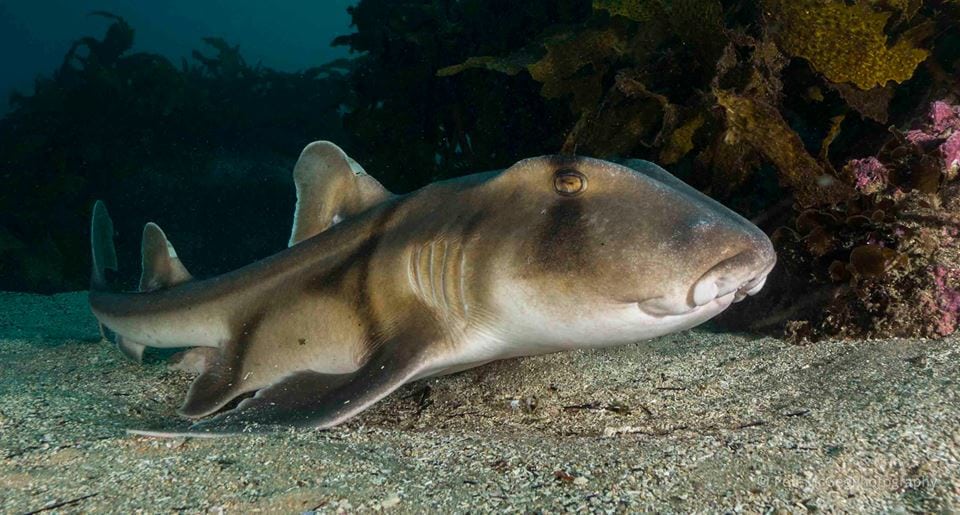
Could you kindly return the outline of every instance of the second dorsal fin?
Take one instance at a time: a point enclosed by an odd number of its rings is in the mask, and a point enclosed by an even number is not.
[[[192,280],[192,276],[186,269],[177,256],[173,247],[160,227],[151,222],[146,224],[143,231],[141,250],[142,254],[142,272],[138,290],[144,293],[171,287]],[[107,330],[101,325],[101,331],[107,339],[115,342],[123,354],[134,362],[140,363],[147,345]],[[101,204],[98,209],[103,209]]]
[[[139,288],[140,292],[148,292],[177,285],[192,280],[192,277],[181,262],[174,249],[159,226],[153,223],[149,223],[144,226],[141,251],[142,255],[142,273]]]
[[[294,180],[297,192],[297,202],[289,245],[292,246],[323,231],[342,220],[351,217],[388,198],[392,195],[375,179],[367,174],[359,164],[348,156],[336,145],[327,141],[317,141],[308,145],[301,154],[294,169]]]

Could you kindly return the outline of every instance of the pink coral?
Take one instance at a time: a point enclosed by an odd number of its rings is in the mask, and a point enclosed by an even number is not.
[[[953,270],[939,265],[934,268],[934,278],[938,293],[940,295],[941,307],[948,311],[956,313],[960,312],[960,292],[950,286],[950,283],[960,281],[960,270]]]
[[[922,148],[926,151],[933,151],[936,145],[940,145],[937,149],[944,162],[943,170],[948,180],[952,180],[960,171],[960,107],[943,100],[939,100],[932,103],[928,116],[928,124],[923,128],[906,131],[905,137],[908,141]]]
[[[941,154],[944,159],[945,167],[946,171],[955,170],[960,166],[960,130],[952,134],[940,147]]]
[[[938,135],[942,135],[948,131],[953,131],[960,130],[960,106],[954,106],[942,100],[933,102],[929,115],[932,131]]]
[[[855,185],[858,190],[866,194],[875,193],[882,190],[886,186],[889,173],[888,169],[876,157],[868,157],[863,159],[855,159],[850,161],[848,165],[852,171],[856,181]]]
[[[928,133],[923,130],[916,129],[910,130],[905,134],[907,140],[912,143],[919,146],[923,146],[928,143],[937,140],[937,136]]]

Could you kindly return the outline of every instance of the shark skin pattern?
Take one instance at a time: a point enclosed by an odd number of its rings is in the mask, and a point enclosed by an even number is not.
[[[112,223],[102,202],[95,204],[92,223],[93,268],[89,303],[103,330],[130,359],[139,360],[145,348],[190,347],[174,358],[175,366],[198,373],[178,414],[195,422],[184,431],[131,431],[156,436],[233,434],[295,426],[329,429],[359,413],[407,382],[475,367],[495,360],[582,348],[628,344],[693,327],[761,289],[777,259],[769,238],[753,224],[651,163],[635,160],[619,164],[585,157],[556,155],[525,159],[506,169],[434,183],[407,195],[392,195],[333,143],[319,141],[306,146],[294,170],[298,199],[289,249],[216,278],[193,280],[159,226],[147,223],[143,237],[143,271],[138,292],[112,292],[106,287],[106,270],[116,270]]]

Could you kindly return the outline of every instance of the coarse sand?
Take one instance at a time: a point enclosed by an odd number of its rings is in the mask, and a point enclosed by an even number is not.
[[[176,421],[175,412],[192,378],[168,368],[156,353],[142,366],[127,362],[117,350],[101,340],[83,292],[48,296],[0,292],[0,512],[270,512],[442,512],[543,511],[782,512],[835,511],[899,512],[960,510],[960,339],[823,342],[800,347],[777,339],[695,330],[618,348],[564,353],[495,363],[452,376],[409,384],[360,416],[329,432],[303,430],[219,439],[161,439],[127,435],[127,428],[162,428]]]

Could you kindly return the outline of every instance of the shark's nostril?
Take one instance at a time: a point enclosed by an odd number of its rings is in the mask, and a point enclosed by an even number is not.
[[[702,280],[696,284],[693,290],[693,301],[696,306],[702,306],[714,300],[717,296],[719,292],[719,288],[716,282],[711,280]]]

